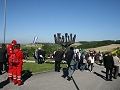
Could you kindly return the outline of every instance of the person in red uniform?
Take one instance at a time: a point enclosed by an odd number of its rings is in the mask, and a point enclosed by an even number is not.
[[[13,53],[14,45],[18,43],[17,42],[16,40],[12,40],[11,45],[10,43],[7,47],[7,51],[8,57],[7,56],[8,60],[8,80],[11,81],[12,81],[13,71],[13,67],[9,62],[9,56]]]
[[[19,63],[17,64],[13,64],[13,78],[14,84],[17,84],[17,82],[19,86],[20,85],[22,84],[21,78],[22,68],[24,56],[20,48],[20,44],[15,44],[15,49],[14,47],[13,53],[17,54],[16,55],[16,59],[17,57],[19,59]]]

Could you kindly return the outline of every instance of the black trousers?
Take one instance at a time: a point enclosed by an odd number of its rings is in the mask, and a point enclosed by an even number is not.
[[[0,74],[2,74],[3,67],[3,63],[1,61],[0,63]]]
[[[0,62],[0,73],[3,69],[3,65],[4,66],[4,70],[7,72],[8,71],[8,67],[6,62]]]
[[[114,78],[116,78],[116,80],[119,72],[119,66],[114,66]]]
[[[113,68],[106,68],[106,77],[107,81],[109,78],[111,81],[112,77],[112,72]]]
[[[91,72],[93,69],[93,63],[92,63],[88,65],[88,68]],[[91,65],[91,71],[89,68]]]
[[[38,64],[42,64],[43,62],[43,58],[38,58]]]
[[[60,71],[60,65],[61,61],[55,61],[55,71]]]

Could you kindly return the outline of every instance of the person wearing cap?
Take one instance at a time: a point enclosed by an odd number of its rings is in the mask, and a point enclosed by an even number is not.
[[[15,43],[16,45],[17,43],[17,41],[16,40],[12,40],[12,41],[7,47],[7,52],[8,56],[7,54],[8,62],[8,79],[10,82],[14,79],[12,79],[13,73],[13,67],[9,62],[9,57],[13,52]]]
[[[42,64],[44,56],[43,58],[43,50],[40,49],[42,48],[38,48],[38,64]]]

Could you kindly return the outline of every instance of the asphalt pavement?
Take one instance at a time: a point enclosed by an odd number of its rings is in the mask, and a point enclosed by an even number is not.
[[[23,85],[20,86],[16,85],[12,84],[14,83],[8,83],[6,79],[7,77],[7,73],[5,73],[2,75],[0,75],[0,90],[120,90],[120,73],[117,79],[113,79],[113,81],[106,81],[105,78],[105,68],[102,66],[101,66],[94,64],[93,72],[90,72],[86,70],[82,72],[80,70],[76,70],[73,75],[72,78],[73,79],[69,81],[66,79],[68,78],[63,76],[66,75],[62,72],[66,70],[67,69],[61,69],[61,71],[59,72],[50,71],[48,72],[40,73],[28,76],[24,76],[23,79],[23,83],[24,81]]]

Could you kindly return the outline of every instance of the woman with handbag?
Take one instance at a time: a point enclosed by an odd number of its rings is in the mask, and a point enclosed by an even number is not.
[[[89,58],[88,59],[88,68],[90,72],[92,72],[93,68],[94,61],[94,57],[93,54],[90,54]],[[91,69],[89,69],[90,65],[91,67]]]

